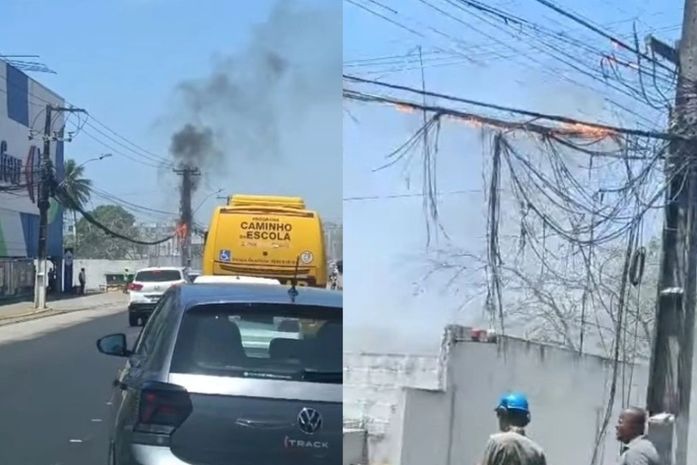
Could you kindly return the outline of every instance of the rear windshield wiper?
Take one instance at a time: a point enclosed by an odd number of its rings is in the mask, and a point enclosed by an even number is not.
[[[290,380],[297,376],[297,371],[293,370],[288,372],[273,370],[263,370],[230,365],[223,367],[217,367],[216,370],[224,374],[234,374],[235,376],[255,378],[262,378],[277,379]]]
[[[293,380],[293,372],[280,372],[273,370],[257,370],[243,369],[239,371],[245,377],[263,378],[274,379]]]
[[[343,379],[343,370],[327,370],[307,369],[302,370],[302,376],[304,380],[311,381],[321,381],[333,383],[341,383]]]
[[[341,383],[343,379],[343,370],[337,370],[301,369],[303,370],[291,369],[287,370],[281,369],[271,369],[267,370],[253,369],[237,366],[227,366],[220,371],[227,373],[233,373],[237,376],[253,378],[261,378],[283,380],[299,380],[315,382],[336,383]]]
[[[245,370],[245,376],[256,377],[262,377],[272,379],[286,379],[288,380],[300,378],[304,381],[311,381],[333,383],[342,383],[343,377],[343,370],[328,370],[304,369],[299,372],[295,370],[283,371],[285,370],[270,370],[266,371],[254,370]]]

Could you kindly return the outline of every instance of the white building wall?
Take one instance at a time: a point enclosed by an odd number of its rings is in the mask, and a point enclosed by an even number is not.
[[[73,286],[79,285],[78,277],[81,268],[85,267],[86,277],[86,291],[98,291],[103,289],[106,284],[106,274],[114,274],[123,273],[127,267],[131,273],[141,268],[149,267],[148,259],[142,260],[111,260],[89,259],[78,259],[74,260]]]
[[[368,431],[368,451],[373,463],[398,463],[391,460],[400,453],[402,418],[405,412],[403,406],[404,387],[431,389],[438,389],[440,382],[439,360],[437,356],[425,355],[346,353],[344,357],[344,418],[348,428],[360,427]]]
[[[483,446],[489,435],[497,430],[497,423],[493,410],[501,394],[511,390],[520,390],[527,394],[531,404],[532,422],[528,430],[530,436],[541,444],[546,452],[549,463],[563,463],[567,465],[590,465],[597,435],[608,405],[608,395],[612,371],[612,362],[595,356],[583,356],[570,351],[514,339],[505,339],[496,345],[465,342],[454,345],[449,364],[452,370],[447,389],[454,391],[452,456],[466,463],[474,463],[480,456]],[[619,452],[619,445],[614,436],[614,426],[623,403],[642,406],[646,395],[647,368],[640,366],[634,370],[632,386],[629,390],[629,370],[625,370],[624,382],[619,372],[617,393],[604,438],[600,443],[600,463],[614,463]]]
[[[370,464],[411,465],[456,465],[477,463],[488,436],[496,431],[497,423],[493,410],[501,394],[511,390],[520,390],[529,395],[533,417],[528,433],[546,449],[549,463],[562,463],[566,465],[589,465],[598,431],[608,403],[608,393],[613,362],[594,356],[584,356],[562,349],[516,339],[502,338],[498,343],[472,342],[455,336],[464,332],[456,331],[445,339],[440,357],[397,354],[345,354],[344,397],[345,419],[350,426],[362,425],[368,432],[368,452]],[[620,366],[616,398],[604,439],[600,443],[600,464],[612,464],[620,449],[614,437],[614,426],[622,404],[644,405],[647,371],[645,366],[637,366],[634,371]]]

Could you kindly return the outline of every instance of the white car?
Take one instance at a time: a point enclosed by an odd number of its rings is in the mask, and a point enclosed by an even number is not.
[[[128,284],[129,301],[129,305],[128,309],[130,326],[137,326],[140,322],[143,326],[159,301],[161,297],[170,287],[174,285],[187,283],[187,278],[184,268],[170,267],[155,267],[142,269],[137,271],[132,282]]]

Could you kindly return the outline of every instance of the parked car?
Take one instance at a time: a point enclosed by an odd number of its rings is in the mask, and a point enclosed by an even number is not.
[[[129,295],[128,317],[130,326],[134,326],[145,323],[162,296],[171,286],[188,282],[183,268],[169,267],[154,267],[138,270],[135,274],[133,280],[128,284],[127,288]]]
[[[117,376],[111,421],[108,462],[112,465],[210,465],[236,464],[313,465],[342,463],[342,298],[340,292],[302,287],[297,290],[280,285],[219,283],[176,286],[167,291],[142,331],[132,351],[128,348],[125,334],[114,334],[98,339],[97,346],[101,353],[128,358],[126,364]],[[305,321],[319,327],[318,332],[304,333]]]

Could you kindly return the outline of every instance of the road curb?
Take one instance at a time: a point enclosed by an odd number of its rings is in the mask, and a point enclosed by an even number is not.
[[[20,318],[27,317],[44,313],[47,313],[53,310],[49,308],[45,309],[39,310],[36,310],[23,313],[4,316],[0,316],[0,322],[6,320]]]
[[[64,310],[53,309],[49,308],[42,310],[31,311],[16,315],[0,316],[0,327],[3,326],[20,323],[33,320],[70,313],[91,310],[95,310],[99,308],[104,309],[112,309],[125,304],[121,302],[115,302],[117,303],[112,303],[101,305],[97,307],[93,306],[76,308]]]

